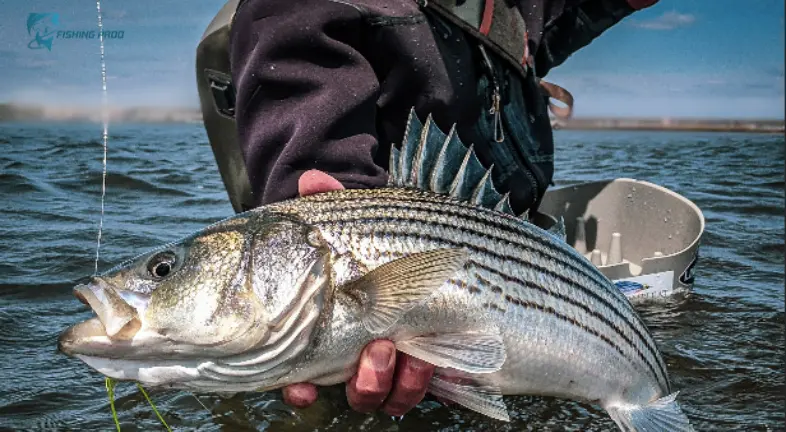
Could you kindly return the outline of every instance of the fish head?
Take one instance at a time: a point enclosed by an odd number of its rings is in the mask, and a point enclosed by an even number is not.
[[[301,314],[317,315],[322,309],[329,282],[328,247],[316,228],[287,216],[261,211],[240,215],[209,227],[182,240],[144,254],[91,279],[73,289],[76,297],[91,307],[97,316],[66,329],[59,338],[59,349],[66,354],[80,358],[106,375],[119,379],[133,378],[140,382],[139,369],[148,369],[163,365],[215,362],[265,350],[280,339],[280,331],[291,330]],[[311,328],[301,328],[300,339],[309,339]],[[121,362],[123,371],[114,370]]]

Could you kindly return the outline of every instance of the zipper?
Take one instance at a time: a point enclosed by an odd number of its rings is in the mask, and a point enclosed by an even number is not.
[[[483,63],[487,73],[492,83],[493,91],[490,107],[488,113],[494,116],[493,126],[494,130],[494,141],[500,143],[505,140],[501,117],[501,93],[498,79],[493,66],[488,56],[484,46],[480,44],[479,48],[483,59]]]
[[[489,109],[489,114],[494,115],[494,141],[502,144],[505,140],[501,108],[501,94],[499,80],[495,72],[495,69],[482,43],[479,48],[483,60],[483,64],[492,83],[493,89],[493,93],[491,99],[491,105]],[[518,159],[519,164],[524,166],[523,172],[530,182],[532,189],[533,199],[532,204],[533,208],[538,203],[539,197],[539,186],[543,183],[538,168],[530,161],[519,147],[514,144],[506,143],[508,148],[516,159]]]

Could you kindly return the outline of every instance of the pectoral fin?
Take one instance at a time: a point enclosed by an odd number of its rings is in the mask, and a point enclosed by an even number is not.
[[[367,330],[375,334],[383,333],[407,312],[424,301],[453,275],[464,266],[468,259],[467,252],[462,249],[449,248],[413,254],[403,258],[381,265],[360,278],[347,284],[344,292],[361,304],[363,311],[361,319]]]
[[[395,343],[398,350],[436,366],[450,368],[465,372],[478,374],[495,372],[499,370],[505,362],[506,356],[504,341],[498,333],[484,333],[464,332],[429,336],[423,336]]]

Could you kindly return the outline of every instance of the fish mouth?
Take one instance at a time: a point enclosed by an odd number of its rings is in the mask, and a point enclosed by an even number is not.
[[[105,355],[110,348],[116,348],[120,345],[126,345],[133,340],[142,327],[140,312],[144,311],[142,297],[136,294],[122,291],[114,287],[99,277],[94,277],[89,284],[74,287],[74,295],[82,302],[86,304],[95,312],[97,316],[69,327],[59,337],[58,346],[59,350],[68,355]]]

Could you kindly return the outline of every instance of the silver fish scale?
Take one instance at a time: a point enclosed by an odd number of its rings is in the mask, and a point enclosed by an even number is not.
[[[393,190],[392,194],[386,190],[384,197],[357,191],[341,196],[332,196],[325,198],[323,196],[309,197],[305,200],[319,202],[319,208],[324,211],[324,215],[307,215],[313,223],[319,221],[343,224],[349,219],[364,222],[363,215],[357,210],[382,207],[384,209],[374,215],[378,223],[388,223],[384,221],[379,222],[380,217],[386,219],[400,218],[410,223],[419,223],[412,212],[419,208],[438,213],[436,220],[432,218],[431,223],[446,224],[454,223],[457,218],[448,218],[442,211],[450,210],[458,213],[462,216],[469,216],[481,219],[484,223],[458,219],[457,228],[469,228],[481,232],[485,229],[487,233],[494,230],[487,230],[489,224],[493,226],[500,225],[509,231],[527,232],[528,236],[516,238],[526,249],[524,258],[532,259],[531,254],[540,254],[547,257],[572,258],[572,265],[585,264],[579,268],[589,270],[580,272],[569,266],[564,269],[576,283],[588,284],[587,279],[576,280],[582,276],[602,286],[609,282],[589,263],[571,249],[555,243],[552,239],[534,231],[536,228],[517,219],[436,196],[415,191]],[[624,308],[628,308],[628,300],[617,290],[602,290],[598,293],[606,301]],[[339,210],[346,212],[353,209],[354,213],[344,218],[336,218]],[[645,330],[644,324],[635,316],[639,330]]]
[[[520,322],[525,315],[527,319],[549,320],[548,331],[581,329],[587,338],[612,347],[634,366],[653,377],[665,392],[670,390],[664,363],[649,332],[626,298],[580,255],[545,232],[516,218],[422,191],[407,189],[376,189],[372,190],[348,190],[316,195],[268,206],[270,210],[296,214],[307,223],[317,226],[325,239],[338,255],[349,255],[370,270],[389,261],[414,253],[449,247],[464,247],[471,251],[468,272],[462,272],[463,280],[453,280],[448,286],[472,294],[474,305],[501,316],[499,320],[503,324]],[[561,346],[551,346],[548,352],[562,354],[576,352],[575,342],[551,334],[548,339]],[[548,336],[538,329],[528,328],[528,332],[517,332],[515,338],[526,339],[530,336],[542,339]],[[538,341],[526,340],[526,347],[539,346]]]

